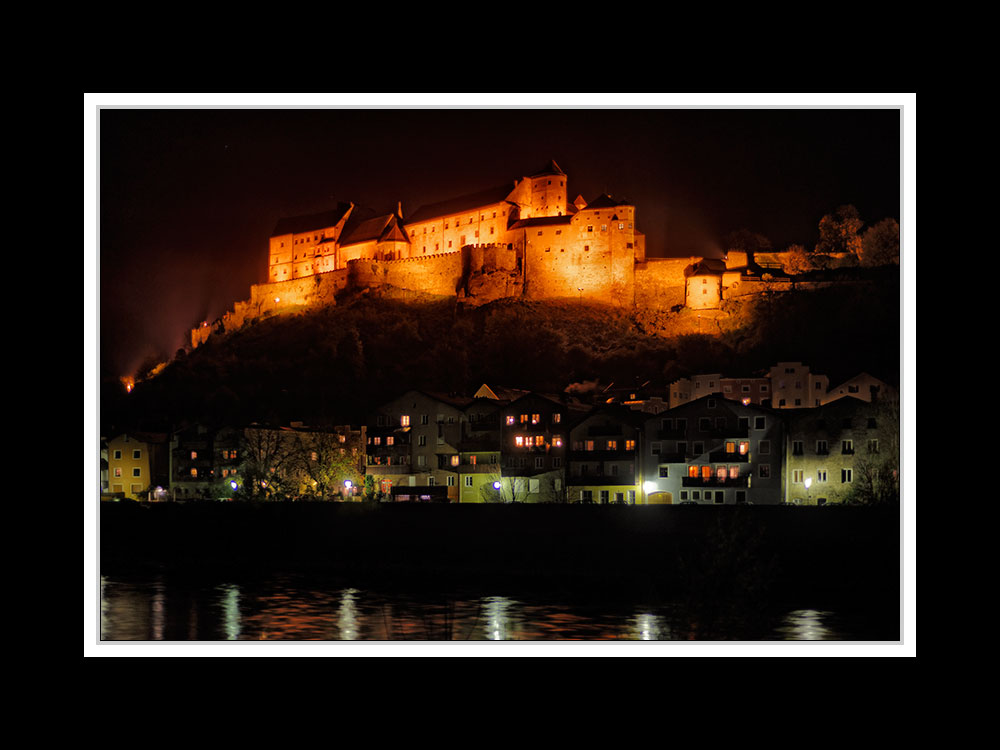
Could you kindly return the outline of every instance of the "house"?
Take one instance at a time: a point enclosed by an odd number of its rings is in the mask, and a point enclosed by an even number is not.
[[[570,431],[571,449],[569,453],[567,474],[568,498],[570,502],[609,504],[614,503],[634,504],[641,502],[642,474],[641,451],[645,414],[620,405],[606,405],[595,409],[576,423]]]
[[[496,491],[505,502],[558,502],[565,498],[564,476],[568,437],[567,408],[557,397],[533,393],[528,393],[507,403],[499,412],[502,450],[500,476],[495,478],[501,485]]]
[[[786,451],[787,502],[803,505],[821,505],[841,503],[851,499],[869,466],[892,449],[892,433],[898,431],[898,425],[888,424],[878,402],[866,400],[851,395],[840,397],[820,407],[790,411],[787,419],[788,427]]]
[[[703,504],[779,504],[782,500],[782,451],[784,444],[784,426],[782,418],[771,410],[727,400],[716,396],[706,396],[647,419],[644,425],[645,447],[642,453],[643,490],[648,504],[698,503]]]
[[[158,433],[142,433],[120,434],[108,442],[108,490],[116,496],[138,500],[153,500],[166,499],[166,489],[169,485],[169,452],[167,435]]]

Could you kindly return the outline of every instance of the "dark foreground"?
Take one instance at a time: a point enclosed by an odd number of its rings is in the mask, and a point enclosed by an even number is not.
[[[817,507],[734,507],[505,505],[376,505],[321,503],[130,504],[102,503],[99,530],[102,575],[136,572],[318,572],[402,587],[428,582],[455,585],[483,583],[607,595],[637,595],[653,600],[725,603],[744,607],[804,598],[818,605],[898,609],[900,590],[899,508]]]

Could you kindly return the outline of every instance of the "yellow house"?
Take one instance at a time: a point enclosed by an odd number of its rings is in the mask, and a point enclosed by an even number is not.
[[[108,488],[111,493],[138,500],[149,500],[151,491],[158,487],[166,488],[169,484],[166,459],[167,451],[167,440],[165,434],[121,434],[108,442]]]

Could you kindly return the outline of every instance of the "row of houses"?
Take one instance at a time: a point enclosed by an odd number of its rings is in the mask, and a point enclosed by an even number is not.
[[[469,396],[411,390],[379,406],[364,425],[316,429],[296,423],[286,427],[211,430],[195,426],[171,436],[120,436],[109,442],[107,492],[144,499],[193,499],[232,495],[238,490],[260,497],[358,497],[367,477],[369,489],[388,501],[625,503],[629,504],[836,504],[872,490],[873,481],[893,483],[897,464],[899,420],[894,391],[865,373],[832,390],[800,363],[778,363],[763,384],[744,379],[707,375],[674,382],[667,393],[646,386],[593,388],[585,393],[548,394],[484,385]],[[814,396],[805,403],[788,404],[783,396],[776,407],[766,396],[795,390]],[[134,457],[148,456],[148,468]]]
[[[649,400],[634,392],[595,405],[561,396],[483,387],[467,398],[411,390],[378,408],[366,428],[366,470],[388,498],[444,500],[463,503],[491,501],[650,504],[831,504],[849,501],[877,467],[896,465],[891,456],[898,448],[898,418],[894,416],[891,394],[863,399],[850,394],[815,406],[792,409],[764,407],[712,393],[667,409],[659,409],[659,396]]]

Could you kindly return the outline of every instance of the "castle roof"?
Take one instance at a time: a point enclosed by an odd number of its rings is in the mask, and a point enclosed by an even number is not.
[[[602,208],[613,208],[622,205],[632,205],[631,202],[625,199],[619,200],[613,198],[606,193],[599,196],[587,204],[585,208],[587,210]]]
[[[711,258],[702,258],[697,262],[692,264],[685,269],[685,276],[708,275],[722,275],[726,270],[725,260]]]
[[[354,222],[354,213],[345,226],[339,242],[342,246],[375,240],[381,241],[390,237],[400,241],[409,241],[403,231],[398,227],[395,214],[387,214],[370,218],[360,217]]]
[[[540,217],[528,218],[519,220],[510,226],[512,229],[521,228],[525,228],[537,226],[557,225],[570,224],[572,217],[571,213],[563,216]]]
[[[418,208],[412,215],[405,220],[406,225],[463,212],[477,208],[504,202],[512,191],[510,184],[491,188]]]
[[[286,234],[302,233],[334,226],[338,224],[352,207],[351,203],[339,203],[337,208],[323,212],[279,219],[271,235],[273,237]]]
[[[550,160],[542,169],[530,175],[530,177],[535,177],[547,175],[555,175],[566,176],[566,175],[557,164],[554,160]]]

